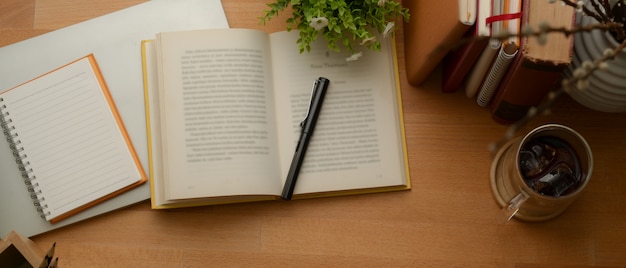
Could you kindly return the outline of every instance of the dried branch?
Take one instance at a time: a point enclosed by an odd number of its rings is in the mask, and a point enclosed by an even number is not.
[[[551,33],[561,33],[567,36],[581,32],[588,32],[596,30],[608,31],[617,28],[623,27],[624,23],[612,22],[601,24],[591,24],[584,26],[576,26],[571,28],[561,27],[553,27],[549,26],[536,30],[527,28],[519,34],[516,34],[503,30],[490,36],[477,36],[464,38],[455,43],[443,44],[437,47],[437,48],[432,54],[440,53],[442,51],[449,51],[471,42],[479,42],[490,39],[504,41],[511,37],[521,36],[522,37],[537,37]]]
[[[583,62],[580,67],[574,70],[572,79],[564,79],[561,84],[561,87],[549,93],[545,100],[537,107],[532,107],[523,118],[511,125],[500,140],[489,145],[489,149],[493,155],[504,145],[513,138],[516,132],[524,126],[532,119],[536,116],[542,114],[549,114],[549,111],[555,100],[565,92],[572,90],[585,90],[588,86],[588,79],[595,71],[602,70],[606,70],[608,67],[608,62],[614,59],[626,46],[626,39],[618,46],[612,49],[608,48],[603,54],[603,56],[591,62],[589,61]]]
[[[569,0],[561,0],[564,4],[572,7],[581,12],[596,19],[599,23],[582,26],[577,26],[571,29],[547,27],[539,31],[529,32],[523,32],[522,35],[539,37],[551,32],[560,32],[567,35],[583,32],[587,32],[598,29],[604,31],[611,31],[620,44],[613,49],[607,48],[601,57],[592,61],[585,61],[578,68],[574,70],[570,79],[563,79],[561,83],[561,87],[549,93],[545,100],[537,107],[532,107],[523,118],[511,125],[500,140],[489,145],[490,152],[494,154],[504,145],[514,137],[515,133],[536,116],[540,114],[547,114],[556,99],[564,93],[573,90],[585,90],[589,84],[588,79],[595,71],[608,69],[609,62],[615,58],[626,46],[626,32],[624,23],[626,20],[626,4],[621,0],[612,7],[608,0],[596,0],[590,1],[595,12],[591,10],[581,1],[574,2]],[[504,34],[496,37],[501,40],[512,36]]]

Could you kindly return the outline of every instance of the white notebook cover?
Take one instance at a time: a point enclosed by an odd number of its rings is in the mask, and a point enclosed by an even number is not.
[[[154,0],[125,9],[20,42],[0,48],[0,90],[4,91],[90,53],[94,54],[131,139],[145,170],[148,171],[148,160],[141,60],[141,40],[153,39],[158,32],[209,28],[229,28],[220,0]],[[32,203],[8,144],[3,136],[0,140],[0,236],[14,230],[25,236],[32,236],[151,198],[148,183],[58,223],[52,224],[41,218]]]

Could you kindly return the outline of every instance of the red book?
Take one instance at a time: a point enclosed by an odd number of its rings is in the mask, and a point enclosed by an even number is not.
[[[453,84],[459,83],[463,86],[469,98],[474,96],[481,84],[495,56],[495,52],[497,47],[493,48],[493,42],[486,39],[482,41],[477,41],[461,49],[468,49],[469,51],[465,52],[461,50],[462,55],[447,67],[443,66],[450,69],[444,71],[444,83],[450,82],[452,85],[443,85],[442,90],[448,91],[454,88],[459,89]],[[473,37],[477,37],[482,36],[487,37],[491,35],[492,25],[487,21],[495,14],[500,14],[500,9],[493,4],[499,4],[501,0],[479,0],[477,3],[476,13],[477,13],[474,29]],[[447,71],[450,70],[449,77]],[[465,65],[470,63],[470,66]]]
[[[539,44],[535,37],[522,37],[518,54],[509,67],[501,82],[491,103],[491,113],[494,120],[499,123],[508,124],[516,122],[526,115],[530,107],[539,105],[548,92],[556,87],[564,69],[571,61],[573,54],[573,39],[571,35],[567,37],[560,33],[552,33],[547,36],[547,42],[543,45]],[[522,7],[522,27],[529,24],[535,29],[539,29],[539,23],[546,22],[553,27],[571,27],[574,22],[574,11],[571,7],[558,4],[551,4],[546,1],[533,1],[525,0]]]
[[[442,92],[450,93],[455,92],[461,88],[466,77],[469,73],[470,69],[474,66],[484,48],[488,44],[488,39],[480,41],[475,41],[467,43],[449,52],[444,58],[442,64]],[[474,29],[470,29],[463,38],[470,38],[477,35]]]

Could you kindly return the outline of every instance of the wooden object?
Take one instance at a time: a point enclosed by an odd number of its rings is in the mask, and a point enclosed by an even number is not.
[[[39,266],[43,259],[45,254],[34,242],[29,239],[22,236],[16,232],[12,231],[0,240],[0,267],[29,267],[24,263],[28,263],[31,267],[39,267]]]
[[[408,85],[405,72],[403,28],[396,31],[407,142],[413,190],[400,192],[281,202],[275,201],[158,211],[151,210],[148,201],[31,238],[39,245],[49,245],[56,241],[64,246],[56,249],[64,267],[230,267],[261,266],[344,267],[355,266],[384,267],[557,267],[626,267],[626,170],[623,166],[626,161],[626,115],[595,112],[580,105],[565,96],[557,101],[551,115],[540,117],[530,123],[529,128],[548,121],[568,125],[584,135],[592,149],[596,165],[588,188],[578,200],[556,219],[541,223],[511,222],[503,226],[496,223],[499,207],[492,196],[489,184],[490,156],[486,145],[501,138],[507,128],[493,122],[489,113],[464,96],[464,92],[441,94],[440,71],[435,71],[419,88]],[[1,4],[0,21],[14,22],[9,24],[0,23],[0,46],[12,43],[83,20],[132,5],[134,0],[10,0]],[[284,29],[284,17],[276,18],[264,27],[257,18],[266,8],[266,0],[222,0],[231,27],[254,28],[272,32]],[[6,18],[18,13],[15,20]]]
[[[404,32],[405,48],[407,60],[405,66],[408,80],[411,85],[417,86],[421,85],[446,55],[449,50],[438,47],[442,45],[452,44],[461,39],[465,32],[469,30],[471,26],[462,22],[459,16],[459,4],[458,0],[444,0],[442,1],[405,1],[404,5],[410,10],[411,18],[409,22],[403,25],[408,30]]]

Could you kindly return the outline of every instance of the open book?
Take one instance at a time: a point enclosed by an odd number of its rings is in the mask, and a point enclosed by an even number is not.
[[[93,55],[93,53],[18,86],[0,93],[0,122],[15,157],[19,169],[26,185],[23,190],[25,195],[30,194],[35,206],[43,218],[54,223],[123,192],[144,183],[147,179]]]
[[[350,55],[328,51],[324,39],[312,45],[311,52],[300,54],[296,43],[298,32],[280,32],[269,35],[261,31],[242,29],[220,29],[161,33],[152,41],[143,42],[146,103],[150,151],[150,172],[153,208],[164,208],[277,199],[281,193],[300,132],[299,124],[306,114],[314,80],[321,76],[330,78],[330,85],[294,193],[294,199],[409,189],[410,185],[394,45],[391,40],[384,40],[381,52],[363,50],[363,56],[356,61],[345,61]]]

